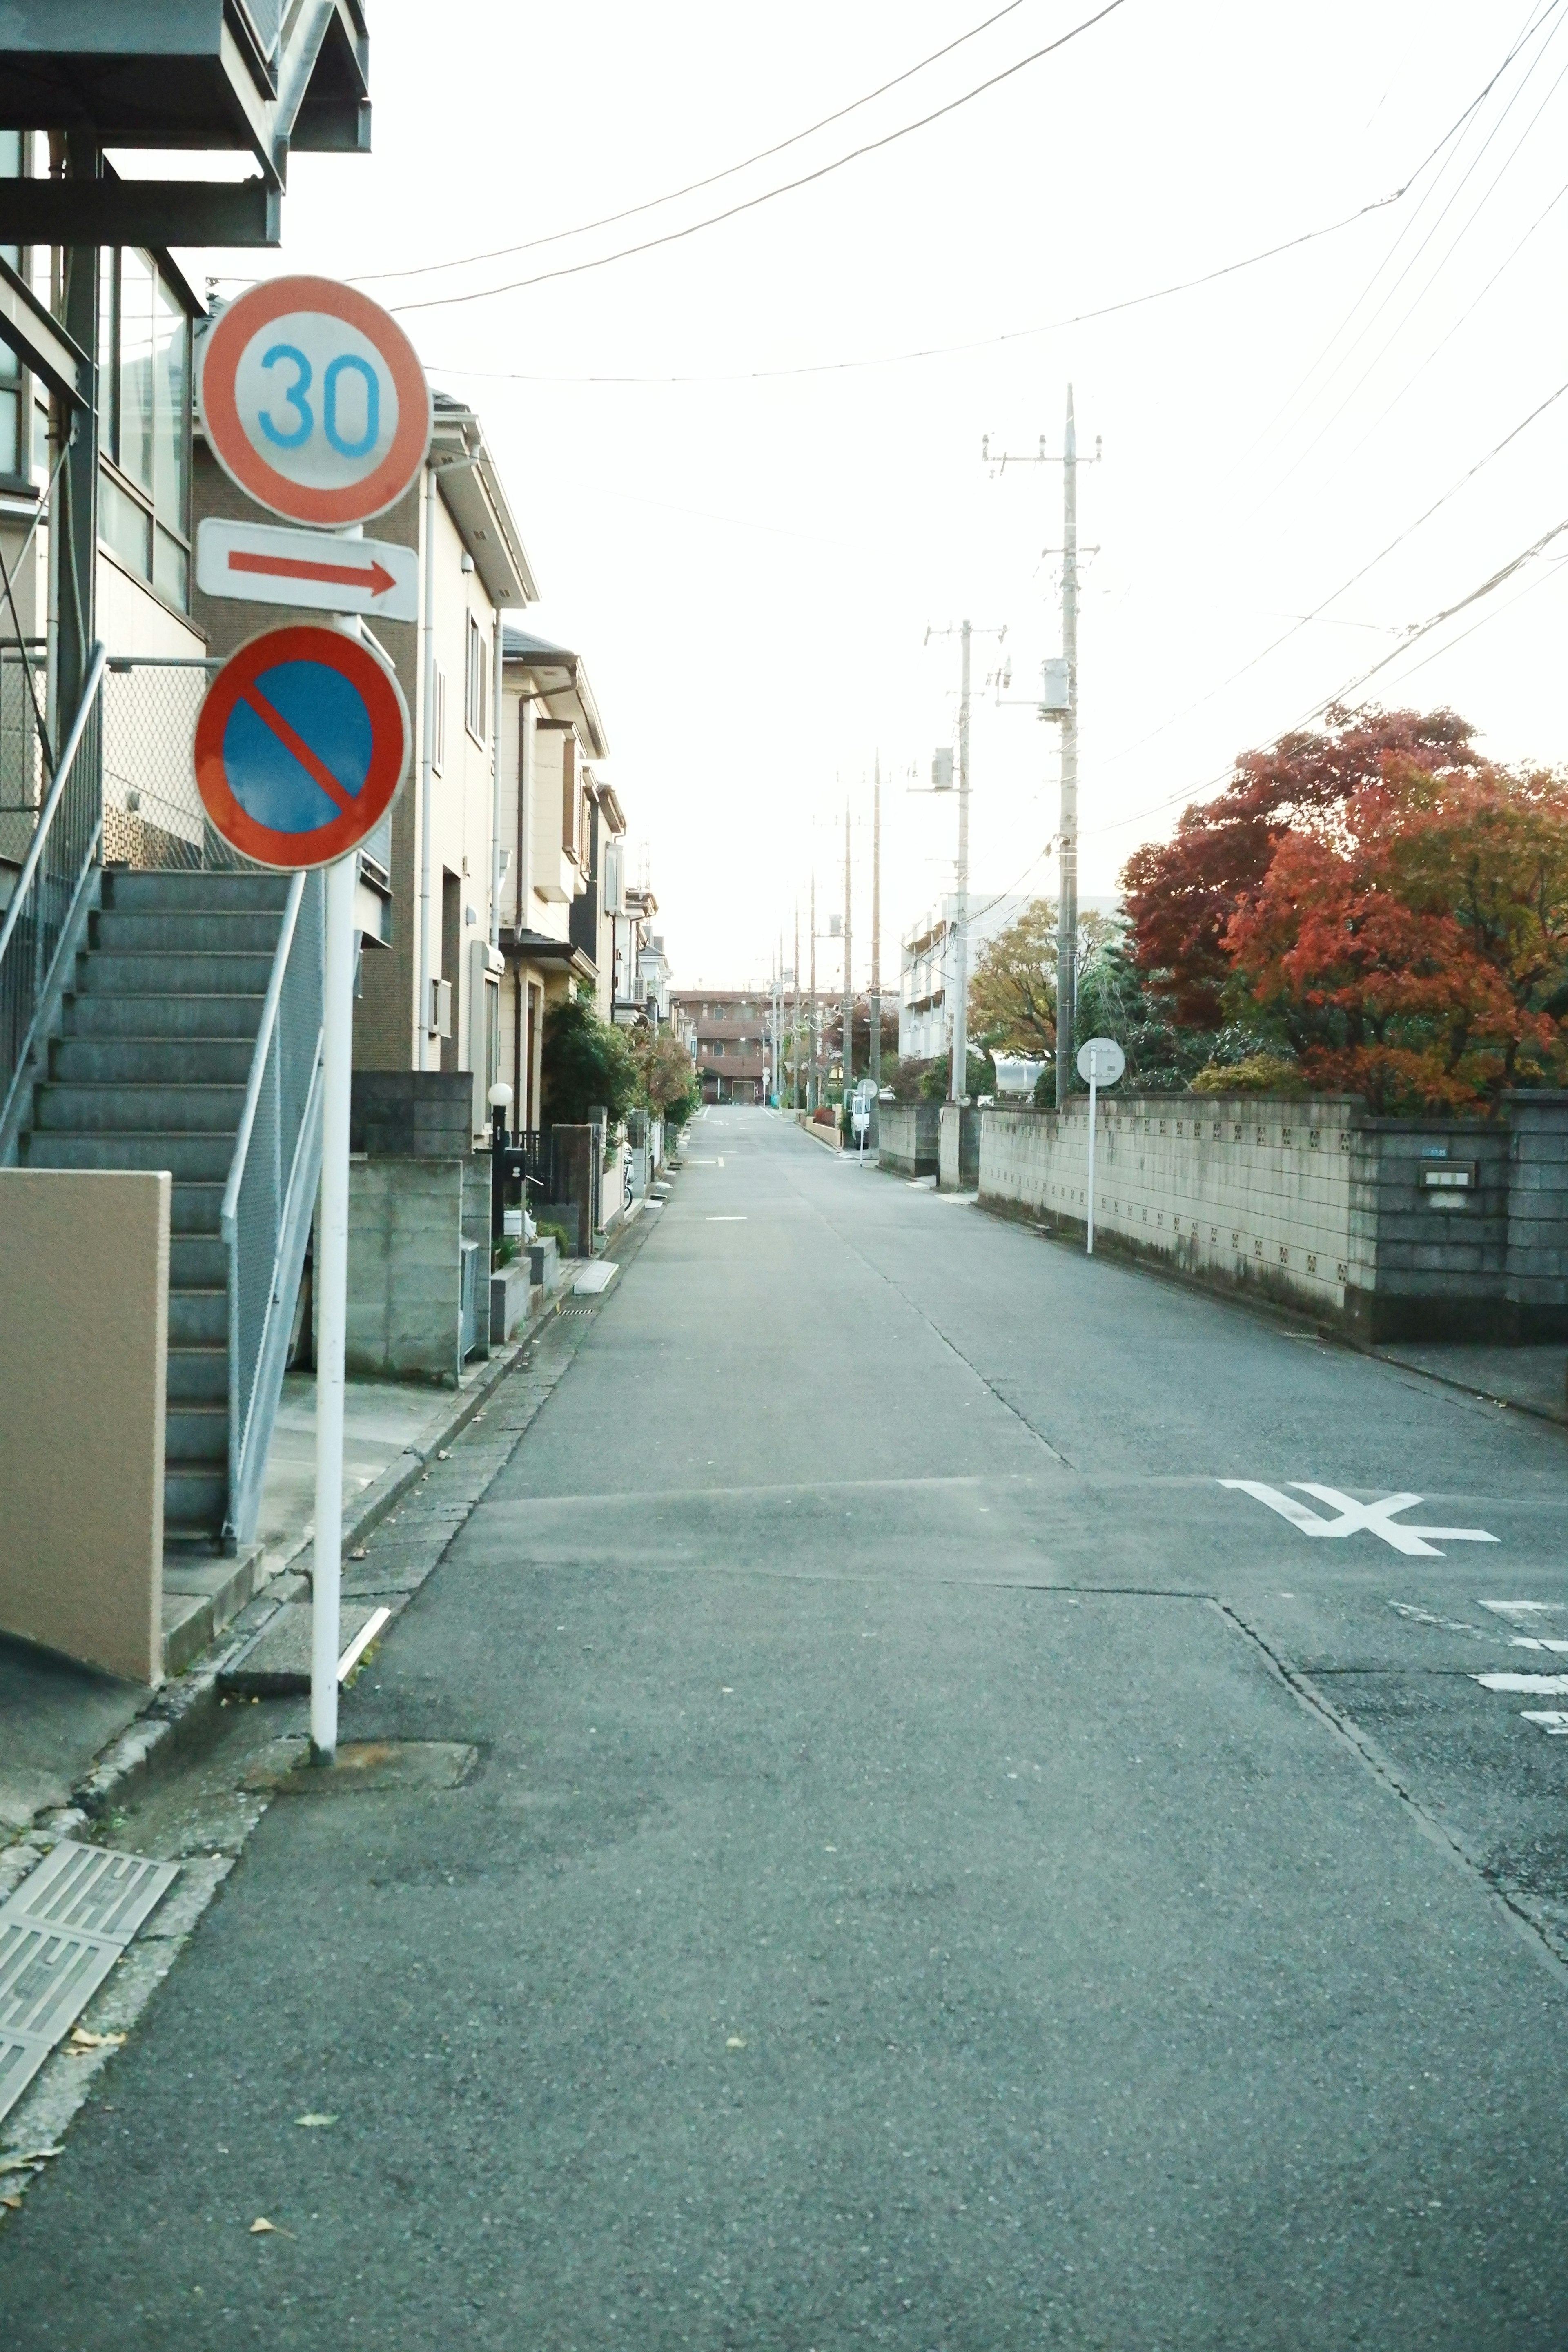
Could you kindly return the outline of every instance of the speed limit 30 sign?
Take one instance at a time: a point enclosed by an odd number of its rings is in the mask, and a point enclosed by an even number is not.
[[[214,455],[233,480],[260,504],[295,522],[333,530],[362,522],[395,505],[416,478],[428,448],[434,417],[428,385],[416,351],[399,326],[383,309],[351,287],[315,277],[289,276],[252,288],[224,310],[202,345],[197,390],[203,425]]]

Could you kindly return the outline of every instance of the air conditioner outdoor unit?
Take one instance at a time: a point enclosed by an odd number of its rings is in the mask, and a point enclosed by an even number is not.
[[[942,791],[952,789],[953,782],[953,750],[950,747],[939,749],[933,753],[931,764],[931,785],[933,790]]]
[[[427,1022],[428,1034],[446,1040],[452,1036],[452,984],[447,979],[433,978],[429,981],[430,995]]]

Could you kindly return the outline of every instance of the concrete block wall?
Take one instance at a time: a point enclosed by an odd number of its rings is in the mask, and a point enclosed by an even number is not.
[[[942,1105],[922,1103],[913,1104],[883,1103],[879,1106],[878,1164],[884,1170],[910,1178],[940,1174],[940,1126]]]
[[[1255,1290],[1373,1339],[1446,1336],[1503,1340],[1568,1336],[1568,1094],[1517,1094],[1508,1098],[1505,1119],[1370,1120],[1356,1097],[1323,1095],[1295,1101],[1247,1097],[1127,1096],[1104,1104],[1097,1141],[1096,1232],[1107,1246],[1152,1258],[1208,1285]],[[1087,1221],[1088,1106],[1081,1098],[1066,1113],[994,1109],[982,1114],[980,1189],[983,1204],[1080,1233]],[[1474,1186],[1432,1188],[1426,1172],[1452,1161],[1474,1164]]]
[[[416,1379],[456,1385],[459,1377],[460,1290],[466,1159],[392,1158],[351,1160],[345,1367],[362,1377]]]
[[[1250,1288],[1336,1319],[1342,1314],[1347,1287],[1371,1285],[1373,1267],[1361,1257],[1352,1234],[1351,1180],[1353,1097],[1324,1095],[1289,1104],[1259,1098],[1151,1095],[1102,1098],[1096,1150],[1097,1237],[1222,1286]],[[988,1109],[981,1115],[980,1190],[983,1203],[1081,1231],[1087,1223],[1088,1104],[1086,1097],[1064,1112]]]
[[[949,1103],[940,1106],[939,1189],[946,1192],[973,1188],[979,1181],[980,1110]]]
[[[1568,1325],[1568,1093],[1515,1093],[1509,1101],[1511,1150],[1508,1224],[1506,1293],[1514,1316],[1513,1336],[1522,1339],[1558,1338]]]
[[[1358,1335],[1373,1340],[1457,1334],[1505,1340],[1512,1335],[1512,1312],[1506,1298],[1510,1158],[1510,1129],[1494,1121],[1434,1119],[1429,1121],[1362,1120],[1352,1139],[1352,1230],[1360,1260],[1374,1268],[1372,1284],[1347,1291],[1344,1319]],[[1478,1181],[1472,1190],[1431,1189],[1423,1177],[1451,1161],[1473,1164]]]

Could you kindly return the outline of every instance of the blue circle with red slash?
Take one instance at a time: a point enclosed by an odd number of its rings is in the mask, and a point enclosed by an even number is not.
[[[194,751],[196,784],[208,816],[222,837],[247,858],[276,869],[310,868],[331,864],[366,839],[392,803],[406,770],[409,734],[406,705],[391,669],[362,641],[326,625],[298,625],[264,632],[230,658],[209,690],[197,721]]]

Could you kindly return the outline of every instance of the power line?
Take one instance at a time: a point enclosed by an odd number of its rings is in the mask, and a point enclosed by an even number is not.
[[[1384,548],[1304,615],[1215,687],[1131,743],[1107,755],[1101,765],[1109,766],[1128,756],[1227,689],[1321,616],[1415,532],[1537,420],[1568,394],[1567,381],[1538,404]]]
[[[1458,599],[1407,631],[1401,643],[1372,666],[1314,703],[1280,732],[1288,734],[1319,718],[1359,691],[1404,654],[1446,623],[1497,590],[1568,530],[1566,516]],[[1234,765],[1196,785],[1187,785],[1144,810],[1086,830],[1097,835],[1118,831],[1162,813],[1177,803],[1228,783],[1235,772]]]
[[[569,264],[498,287],[389,306],[395,314],[489,299],[549,281],[587,272],[684,239],[816,182],[940,121],[1087,33],[1126,5],[1126,0],[1105,0],[1104,5],[1066,33],[920,119],[898,128],[792,181],[740,202],[696,222],[593,259]]]
[[[1265,443],[1304,394],[1390,266],[1405,238],[1411,234],[1427,199],[1425,195],[1409,221],[1403,225],[1390,247],[1315,359],[1253,443],[1249,456]],[[1547,0],[1544,7],[1531,6],[1524,25],[1491,76],[1406,183],[1410,186],[1441,153],[1461,137],[1464,131],[1523,48],[1561,5],[1561,0]]]
[[[406,268],[365,272],[347,281],[361,285],[394,278],[411,278],[500,258],[569,240],[660,207],[720,183],[780,153],[868,105],[986,31],[1024,5],[1024,0],[1008,0],[1006,5],[965,32],[872,90],[790,136],[731,165],[677,189],[584,224],[503,247]]]
[[[426,373],[485,381],[570,385],[685,385],[724,384],[787,379],[907,364],[937,358],[961,356],[1094,322],[1203,288],[1341,232],[1374,213],[1399,203],[1413,184],[1413,180],[1332,222],[1191,278],[1082,312],[991,337],[898,352],[756,370],[681,374],[544,374],[432,364]]]
[[[1483,196],[1404,314],[1335,408],[1275,487],[1275,493],[1292,477],[1336,424],[1422,301],[1462,239],[1478,218],[1546,110],[1568,71],[1564,66]],[[1453,207],[1512,107],[1545,58],[1544,46],[1492,128],[1470,166],[1379,307],[1344,356],[1346,361],[1388,305]],[[1547,40],[1547,47],[1562,28],[1562,18]]]

